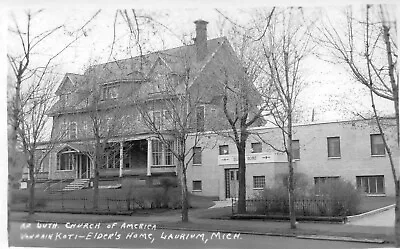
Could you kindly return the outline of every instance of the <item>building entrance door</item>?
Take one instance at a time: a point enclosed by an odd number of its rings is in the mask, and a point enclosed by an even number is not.
[[[77,166],[78,172],[78,178],[82,179],[86,179],[90,178],[90,160],[88,156],[82,154],[78,156],[78,168]]]
[[[238,169],[227,169],[225,170],[226,188],[226,198],[237,198],[238,196],[239,185],[238,176]]]

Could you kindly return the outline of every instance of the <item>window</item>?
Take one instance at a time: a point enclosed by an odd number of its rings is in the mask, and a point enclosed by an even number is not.
[[[161,141],[157,140],[152,140],[152,153],[153,165],[173,165],[173,154],[171,150],[168,148],[173,148],[174,143],[172,142],[174,141],[168,141],[168,145],[164,145]]]
[[[300,147],[299,140],[293,140],[292,143],[292,151],[293,159],[298,160],[300,160]]]
[[[236,181],[234,180],[238,181],[239,179],[239,174],[238,170],[231,170],[230,173],[230,180],[232,181]]]
[[[255,143],[251,143],[251,153],[261,153],[262,151],[262,144],[259,142]]]
[[[339,176],[328,176],[324,177],[314,177],[314,181],[315,185],[327,183],[329,183],[339,179]]]
[[[61,153],[57,154],[57,170],[73,170],[73,165],[75,164],[76,158],[76,154],[69,152],[63,152],[65,153]]]
[[[137,122],[141,122],[142,120],[142,114],[139,112],[138,111],[137,116],[136,118]]]
[[[112,147],[108,147],[106,150],[106,162],[107,168],[119,168],[120,164],[120,161],[119,146],[114,146]]]
[[[265,186],[265,176],[253,176],[253,189],[263,189]]]
[[[69,126],[69,138],[72,139],[76,139],[77,137],[77,126],[76,122],[71,122]]]
[[[173,155],[171,149],[173,149],[173,141],[168,141],[166,146],[165,147],[164,153],[165,157],[165,165],[173,165]]]
[[[162,165],[162,142],[157,140],[152,140],[152,147],[153,161],[153,165]]]
[[[163,113],[163,124],[169,126],[170,129],[172,127],[169,125],[173,124],[173,122],[172,113],[170,111],[166,110],[164,110]]]
[[[114,99],[118,97],[118,85],[116,84],[109,84],[107,85],[103,85],[102,92],[102,96],[103,100],[112,99]]]
[[[83,126],[82,130],[86,136],[89,132],[88,129],[88,126],[87,121],[83,121]]]
[[[153,118],[154,126],[159,129],[160,127],[161,129],[162,121],[161,117],[161,113],[160,111],[156,111],[154,112],[153,113]]]
[[[341,157],[340,148],[340,137],[329,137],[327,138],[328,150],[328,157],[331,158],[339,158]]]
[[[202,151],[201,147],[194,147],[193,150],[193,164],[196,165],[201,165],[202,163]]]
[[[376,176],[357,176],[356,179],[357,184],[357,188],[368,194],[383,194],[385,193],[384,184],[384,176],[382,175],[378,175]]]
[[[200,132],[204,131],[205,117],[205,107],[203,106],[199,106],[197,107],[196,108],[196,127],[198,132]]]
[[[194,181],[193,182],[193,188],[192,186],[193,191],[202,191],[202,181],[198,180]]]
[[[62,124],[61,122],[60,132],[60,136],[63,138],[68,138],[69,136],[69,132],[68,125],[66,121],[65,120]]]
[[[326,176],[324,177],[314,177],[314,183],[316,187],[316,192],[319,193],[321,192],[320,188],[322,184],[330,183],[334,182],[340,179],[339,176]]]
[[[385,155],[385,148],[382,137],[380,134],[372,134],[370,135],[371,147],[371,155]]]
[[[219,155],[228,155],[229,153],[229,146],[227,145],[220,145],[219,148]]]
[[[216,115],[216,109],[215,108],[211,108],[211,113],[212,117],[214,117],[215,119]]]

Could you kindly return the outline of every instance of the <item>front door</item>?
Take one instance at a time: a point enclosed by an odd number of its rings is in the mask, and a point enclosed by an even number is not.
[[[78,178],[80,178],[85,179],[90,178],[90,161],[89,157],[83,154],[82,154],[78,156],[78,168],[77,166],[78,172]]]
[[[226,188],[226,198],[237,198],[238,196],[239,185],[238,176],[238,169],[227,169],[225,170]]]

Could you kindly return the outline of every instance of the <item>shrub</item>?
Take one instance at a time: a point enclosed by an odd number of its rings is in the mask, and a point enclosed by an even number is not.
[[[168,193],[169,198],[168,207],[172,209],[180,209],[182,206],[181,199],[182,201],[181,194],[181,189],[179,188],[172,188],[174,189],[170,189]]]
[[[294,183],[295,191],[297,194],[301,194],[300,193],[304,195],[307,191],[308,193],[308,188],[309,182],[306,175],[302,173],[294,173]],[[276,186],[281,186],[287,189],[288,187],[288,182],[289,174],[287,173],[283,173],[285,174],[278,174],[275,178],[275,182],[276,180],[277,184]]]
[[[12,190],[11,194],[12,196],[12,200],[11,204],[17,204],[22,203],[28,205],[29,199],[29,190]],[[48,194],[42,191],[35,191],[35,207],[40,208],[46,207],[49,196],[48,198]]]
[[[289,209],[288,203],[288,191],[285,187],[281,186],[276,186],[278,187],[266,188],[254,199],[256,199],[255,204],[255,212],[260,214],[263,213],[263,214],[270,213],[287,213]]]
[[[322,213],[326,213],[335,216],[341,216],[352,215],[358,213],[359,207],[361,200],[362,195],[351,183],[340,179],[325,183],[319,184],[313,188],[313,192],[315,197],[320,198],[327,200],[328,205],[320,209]]]
[[[166,177],[164,177],[160,179],[160,185],[165,191],[166,193],[170,188],[174,187],[174,188],[178,186],[178,183],[176,178]]]

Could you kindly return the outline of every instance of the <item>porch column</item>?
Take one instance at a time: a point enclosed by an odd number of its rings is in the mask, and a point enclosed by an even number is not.
[[[119,177],[122,177],[123,175],[123,142],[124,141],[120,142],[120,149],[119,156],[120,154],[119,167]]]
[[[147,141],[148,145],[147,148],[148,146],[147,153],[147,176],[151,176],[151,167],[153,163],[152,160],[152,142],[151,138],[148,138]]]

